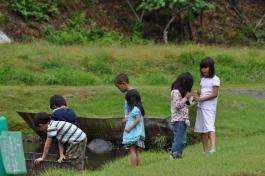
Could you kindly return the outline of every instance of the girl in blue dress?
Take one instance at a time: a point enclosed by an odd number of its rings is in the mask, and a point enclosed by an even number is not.
[[[128,91],[125,97],[129,108],[128,120],[126,123],[123,135],[123,139],[122,144],[124,144],[126,148],[129,148],[130,152],[130,157],[132,166],[135,167],[139,166],[140,162],[139,152],[139,148],[145,148],[144,142],[145,138],[144,121],[144,108],[142,104],[140,95],[135,89]]]

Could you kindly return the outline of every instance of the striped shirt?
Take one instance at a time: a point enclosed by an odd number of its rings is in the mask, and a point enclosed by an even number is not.
[[[83,141],[85,138],[86,140],[86,134],[79,128],[75,125],[68,122],[62,121],[57,121],[51,120],[49,123],[47,131],[47,137],[56,137],[58,141],[62,142],[63,143],[77,143]]]

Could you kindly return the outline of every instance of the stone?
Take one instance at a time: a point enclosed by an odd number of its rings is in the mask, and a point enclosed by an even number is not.
[[[101,139],[93,139],[92,142],[91,140],[87,146],[88,149],[93,153],[100,154],[107,153],[111,151],[112,151],[113,147],[113,144],[109,141],[108,141]]]
[[[0,31],[0,44],[11,43],[11,40],[4,32]]]

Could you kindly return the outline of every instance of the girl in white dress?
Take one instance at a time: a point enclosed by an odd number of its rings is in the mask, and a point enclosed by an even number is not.
[[[212,58],[208,57],[202,60],[200,64],[200,71],[202,78],[200,84],[201,88],[199,92],[198,91],[198,96],[193,97],[198,103],[197,115],[196,118],[195,127],[194,131],[202,134],[202,138],[203,152],[206,153],[212,154],[216,152],[216,142],[215,125],[215,121],[217,102],[219,93],[220,83],[220,79],[215,75],[215,71],[214,62]],[[208,140],[210,136],[210,140],[211,148],[208,152]]]

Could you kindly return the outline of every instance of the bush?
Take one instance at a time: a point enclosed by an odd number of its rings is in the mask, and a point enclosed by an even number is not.
[[[10,8],[15,12],[16,12],[22,15],[22,17],[26,19],[29,18],[33,18],[37,20],[38,21],[43,21],[48,20],[49,16],[54,16],[58,13],[58,9],[56,3],[53,2],[53,0],[38,1],[34,0],[7,0],[8,3]]]
[[[152,137],[151,142],[151,147],[152,149],[160,151],[165,149],[167,146],[167,137],[163,135],[159,134],[155,135],[157,136]]]
[[[143,38],[142,40],[140,33],[138,32],[134,32],[132,36],[127,38],[122,34],[118,32],[114,31],[108,32],[104,32],[100,27],[96,26],[92,28],[89,30],[86,29],[86,21],[85,17],[81,14],[76,14],[70,21],[70,22],[63,30],[57,31],[51,26],[47,27],[45,32],[46,36],[46,39],[51,42],[59,44],[66,44],[70,45],[75,44],[80,44],[89,43],[101,45],[122,44],[128,44],[133,43],[137,44],[142,43],[142,44],[147,43]]]

